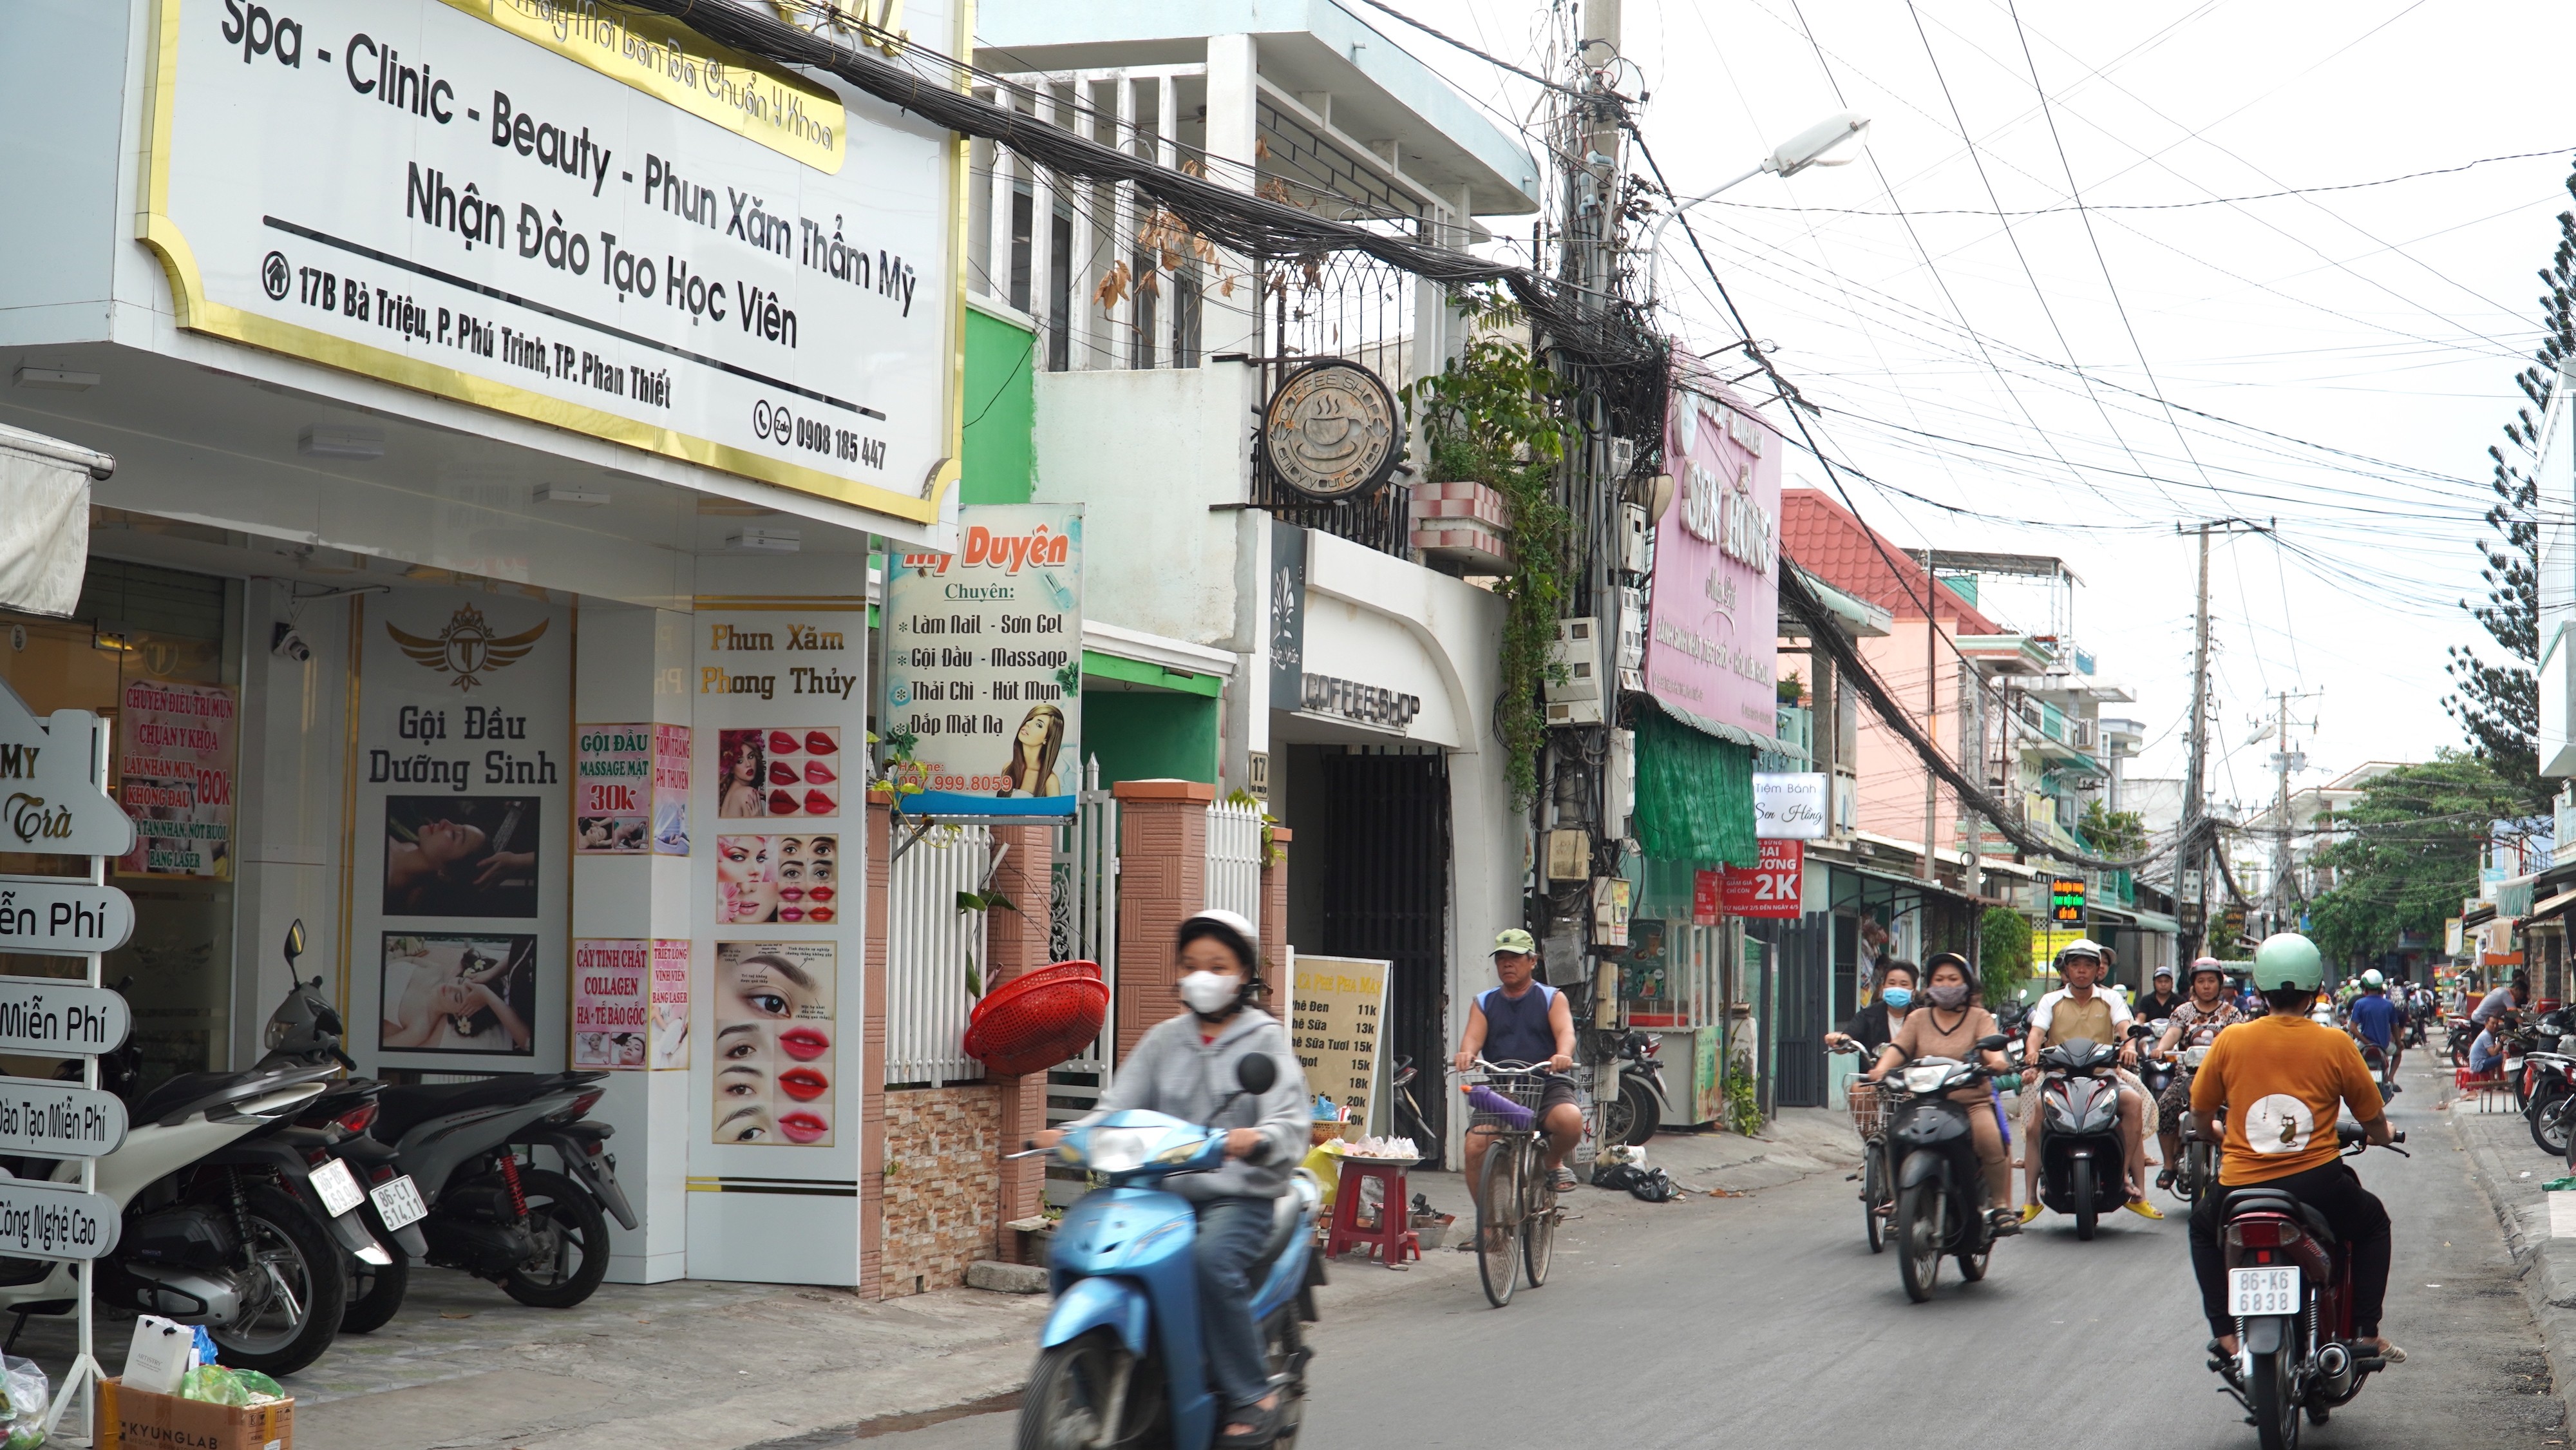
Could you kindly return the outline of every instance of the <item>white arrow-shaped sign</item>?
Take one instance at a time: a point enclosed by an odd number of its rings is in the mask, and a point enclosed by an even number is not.
[[[59,978],[0,977],[0,1052],[87,1056],[108,1053],[122,1044],[131,1031],[131,1013],[124,999],[116,991]]]
[[[131,900],[119,889],[80,882],[0,878],[0,951],[61,955],[85,955],[112,951],[125,944],[133,932],[134,916]]]
[[[0,1077],[0,1152],[59,1158],[99,1158],[115,1150],[126,1137],[129,1119],[125,1106],[112,1092],[47,1081]]]
[[[0,1182],[0,1254],[60,1260],[98,1259],[113,1250],[121,1233],[121,1221],[117,1201],[103,1194],[81,1191],[76,1187],[9,1178]]]

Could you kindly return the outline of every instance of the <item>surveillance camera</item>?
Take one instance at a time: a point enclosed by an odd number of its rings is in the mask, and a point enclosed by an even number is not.
[[[310,644],[292,624],[280,622],[275,625],[272,641],[272,653],[279,657],[298,663],[308,662],[313,654]]]

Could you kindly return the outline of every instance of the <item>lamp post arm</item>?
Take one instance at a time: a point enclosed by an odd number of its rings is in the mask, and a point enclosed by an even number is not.
[[[1731,188],[1755,177],[1777,169],[1774,160],[1767,158],[1761,163],[1707,191],[1687,200],[1677,202],[1658,218],[1649,233],[1648,250],[1650,254],[1649,304],[1660,297],[1661,238],[1665,227],[1687,210],[1702,204]]]

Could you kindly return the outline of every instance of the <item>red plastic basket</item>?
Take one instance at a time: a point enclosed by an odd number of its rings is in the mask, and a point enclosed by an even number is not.
[[[1039,982],[1035,972],[998,988],[973,1010],[963,1044],[964,1051],[985,1065],[991,1075],[1016,1076],[1044,1071],[1072,1058],[1097,1037],[1105,1021],[1110,999],[1109,988],[1095,975],[1063,975]]]
[[[1102,971],[1096,962],[1084,959],[1075,959],[1050,964],[1030,971],[996,986],[973,1010],[973,1015],[979,1015],[998,1000],[1006,1000],[1022,992],[1031,991],[1060,980],[1075,979],[1102,980]]]

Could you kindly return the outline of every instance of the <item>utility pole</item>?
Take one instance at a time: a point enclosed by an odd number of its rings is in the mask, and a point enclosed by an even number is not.
[[[1925,574],[1926,630],[1924,707],[1926,739],[1936,751],[1939,745],[1939,703],[1937,653],[1937,593],[1940,584],[1927,567]],[[1920,875],[1927,883],[1936,879],[1936,827],[1939,778],[1927,762],[1925,767],[1924,841]]]
[[[2272,888],[2272,930],[2276,932],[2293,929],[2292,904],[2291,846],[2294,824],[2291,818],[2289,778],[2296,768],[2304,767],[2304,754],[2294,756],[2289,747],[2290,702],[2321,695],[2323,691],[2277,692],[2277,749],[2273,759],[2278,775],[2276,806],[2276,842]]]
[[[2243,519],[2230,518],[2205,521],[2190,527],[2177,525],[2177,532],[2198,534],[2198,570],[2192,698],[2188,737],[2188,755],[2180,835],[2186,844],[2203,833],[2206,817],[2206,757],[2208,744],[2210,625],[2210,535],[2270,532],[2270,522],[2259,525]],[[2185,956],[2187,961],[2205,953],[2211,935],[2209,911],[2210,861],[2216,842],[2204,840],[2177,860],[2177,888],[2186,865],[2198,882],[2196,934]]]

